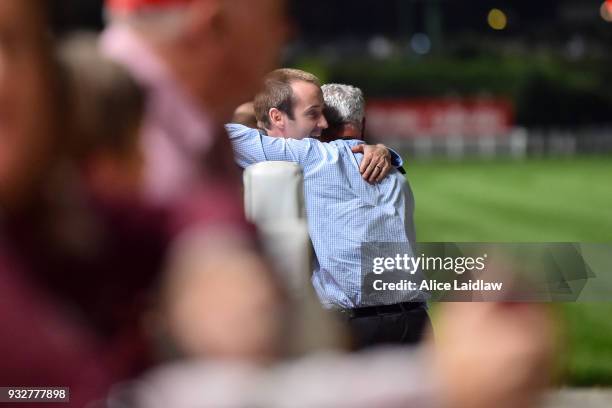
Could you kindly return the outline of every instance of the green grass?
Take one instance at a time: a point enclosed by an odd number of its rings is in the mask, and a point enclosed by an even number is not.
[[[416,197],[416,219],[418,239],[422,242],[446,241],[451,242],[612,242],[612,157],[581,157],[572,159],[541,159],[524,161],[412,162],[407,165],[408,176]],[[566,328],[568,348],[561,359],[566,369],[566,381],[573,385],[612,385],[612,297],[610,303],[576,304],[564,304],[560,309]]]

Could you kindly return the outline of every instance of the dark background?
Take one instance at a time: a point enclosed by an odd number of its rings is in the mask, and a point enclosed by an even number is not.
[[[567,0],[563,1],[549,0],[443,0],[439,1],[423,0],[294,0],[289,2],[291,15],[296,24],[298,38],[321,40],[344,35],[361,36],[365,37],[378,34],[393,36],[400,36],[412,31],[425,31],[427,9],[438,8],[445,34],[466,31],[481,33],[490,33],[489,29],[485,23],[486,15],[491,8],[500,8],[508,13],[510,20],[509,29],[502,34],[507,36],[518,35],[533,31],[546,31],[552,28],[597,33],[604,36],[609,34],[606,23],[599,17],[599,6],[602,0]],[[55,23],[59,32],[77,28],[87,28],[100,29],[102,25],[102,0],[55,0]]]
[[[612,115],[612,61],[609,50],[612,39],[612,24],[605,22],[600,15],[601,0],[293,0],[288,2],[293,30],[293,35],[284,55],[283,65],[301,68],[317,74],[323,81],[351,83],[361,87],[370,97],[393,98],[432,97],[477,97],[483,95],[506,99],[516,107],[516,124],[529,127],[562,127],[571,128],[610,123]],[[55,31],[61,36],[73,30],[86,29],[100,30],[103,25],[103,0],[52,0]],[[508,18],[507,28],[498,32],[487,24],[487,15],[492,8],[502,9]],[[426,52],[417,52],[412,42],[416,33],[427,38]]]

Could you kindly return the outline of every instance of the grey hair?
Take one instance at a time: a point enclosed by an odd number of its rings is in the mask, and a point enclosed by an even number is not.
[[[351,124],[361,129],[365,113],[365,100],[362,90],[354,86],[342,84],[325,84],[322,88],[325,104],[325,114],[330,126],[331,127],[346,124]]]

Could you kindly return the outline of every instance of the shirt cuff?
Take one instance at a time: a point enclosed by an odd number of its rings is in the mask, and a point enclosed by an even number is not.
[[[400,155],[397,152],[390,148],[388,148],[389,153],[390,151],[392,165],[396,168],[404,167],[403,166],[404,162]]]

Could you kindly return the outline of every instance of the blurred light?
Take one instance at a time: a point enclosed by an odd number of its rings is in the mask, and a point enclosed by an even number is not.
[[[380,59],[384,59],[388,58],[392,55],[393,51],[393,47],[390,41],[386,37],[378,36],[371,39],[368,45],[369,53],[376,58]]]
[[[506,14],[502,10],[494,8],[490,10],[487,20],[490,27],[495,30],[504,30],[507,26],[508,20]]]
[[[417,33],[412,36],[411,41],[411,46],[413,50],[416,54],[423,55],[428,54],[431,50],[431,40],[426,34],[422,33]]]
[[[584,39],[580,36],[573,36],[567,45],[567,54],[570,59],[576,60],[581,58],[585,56],[586,50],[586,45]]]
[[[612,0],[606,0],[602,5],[600,9],[600,13],[602,18],[606,21],[608,22],[612,22]]]

